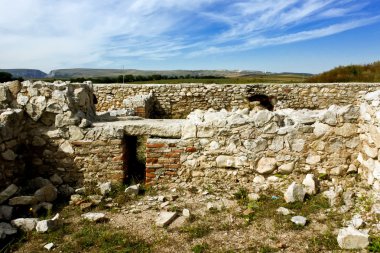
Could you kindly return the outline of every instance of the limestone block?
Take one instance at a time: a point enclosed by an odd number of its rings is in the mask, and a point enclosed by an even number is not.
[[[367,232],[361,231],[356,229],[352,227],[349,227],[341,229],[340,228],[339,233],[337,239],[339,246],[343,249],[363,249],[367,247],[369,243],[369,236]]]
[[[321,157],[319,155],[315,155],[309,154],[307,158],[306,159],[306,163],[311,165],[315,165],[319,163],[321,161]]]
[[[289,174],[294,170],[295,162],[289,162],[291,163],[286,163],[279,166],[278,168],[278,172],[282,174]]]
[[[304,149],[305,141],[304,139],[294,139],[290,141],[291,150],[296,152],[300,152]]]
[[[69,154],[73,154],[74,152],[74,150],[72,146],[69,141],[66,141],[62,143],[59,147],[59,149],[65,153]]]
[[[11,197],[17,192],[19,188],[14,184],[12,184],[10,185],[0,193],[0,204],[1,204],[7,200]]]
[[[352,137],[352,136],[357,134],[357,126],[354,124],[348,123],[344,123],[342,127],[339,127],[335,129],[335,134],[340,135],[338,136],[348,137]]]
[[[274,152],[278,152],[284,148],[284,140],[283,136],[276,136],[272,141],[271,146],[270,144],[269,149],[273,150]]]
[[[182,131],[181,138],[184,139],[196,138],[197,136],[197,126],[195,124],[188,122],[186,122],[182,127]]]
[[[22,230],[27,232],[32,231],[33,231],[37,224],[38,220],[37,218],[19,218],[11,221],[11,224],[16,227],[21,229]]]
[[[313,174],[307,174],[304,180],[303,180],[302,184],[304,187],[306,193],[310,195],[315,195],[317,192],[317,182]]]
[[[305,194],[303,187],[295,182],[293,182],[287,189],[284,194],[284,198],[287,203],[297,202],[298,201],[303,202]]]
[[[35,97],[31,97],[26,105],[25,110],[26,108],[26,113],[35,121],[39,120],[43,113],[46,107],[46,97],[44,96],[33,96]]]
[[[253,116],[253,120],[256,127],[262,127],[270,121],[273,117],[274,116],[272,112],[267,110],[261,110],[254,115]]]
[[[238,168],[242,167],[247,158],[245,157],[237,157],[221,155],[216,158],[216,161],[217,167],[226,168]]]
[[[263,157],[258,161],[256,171],[261,174],[268,174],[273,172],[277,167],[276,160],[275,158],[267,157]]]
[[[331,127],[329,125],[317,122],[314,124],[314,128],[313,132],[316,137],[319,138],[328,133],[331,129]]]
[[[376,158],[378,154],[378,150],[377,148],[373,148],[369,146],[366,144],[363,145],[363,150],[365,154],[369,157],[374,158]]]

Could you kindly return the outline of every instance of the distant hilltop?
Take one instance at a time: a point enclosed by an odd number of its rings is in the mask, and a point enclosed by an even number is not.
[[[88,78],[111,77],[117,77],[122,75],[143,76],[151,76],[158,75],[170,77],[178,77],[182,78],[191,77],[218,77],[233,78],[254,76],[261,75],[293,74],[298,74],[306,76],[310,76],[312,74],[304,73],[275,73],[259,71],[243,70],[148,70],[126,69],[125,70],[119,69],[102,69],[80,68],[75,68],[71,69],[59,69],[50,71],[48,74],[36,69],[0,69],[0,72],[6,72],[11,73],[13,77],[21,77],[25,79],[36,79],[51,78],[55,79],[60,78],[64,79],[79,78]]]
[[[48,76],[47,73],[45,73],[39,70],[35,69],[0,69],[0,72],[6,72],[12,74],[13,77],[16,78],[22,77],[23,78],[45,78]]]

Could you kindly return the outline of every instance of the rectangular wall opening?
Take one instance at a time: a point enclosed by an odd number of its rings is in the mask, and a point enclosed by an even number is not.
[[[146,164],[146,144],[147,136],[125,136],[124,139],[125,146],[124,155],[124,162],[125,178],[124,183],[128,184],[132,184],[141,183],[145,181]]]

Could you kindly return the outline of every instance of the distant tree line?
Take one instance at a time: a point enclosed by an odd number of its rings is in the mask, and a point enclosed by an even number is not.
[[[313,76],[307,79],[306,82],[312,83],[335,82],[380,82],[380,61],[371,64],[365,65],[358,65],[340,66],[335,68],[331,70],[318,75]]]
[[[23,81],[24,79],[20,77],[16,78],[13,77],[11,73],[5,72],[0,72],[0,82],[6,82],[16,80]]]
[[[124,81],[123,79],[123,75],[120,75],[116,77],[102,77],[86,78],[82,77],[76,78],[70,78],[69,80],[72,82],[82,82],[88,80],[93,82],[94,83],[123,83],[123,80],[125,83],[138,82],[152,81],[163,80],[184,79],[222,79],[225,77],[209,76],[194,76],[190,75],[178,76],[169,76],[157,74],[153,75],[124,75]]]

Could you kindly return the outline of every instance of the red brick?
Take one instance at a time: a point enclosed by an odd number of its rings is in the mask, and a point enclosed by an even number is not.
[[[176,144],[174,143],[169,143],[168,146],[171,147],[176,147]]]
[[[185,151],[188,152],[195,152],[198,150],[194,147],[187,147]]]
[[[177,174],[177,172],[171,171],[167,171],[166,170],[165,175],[176,176]]]
[[[146,173],[146,178],[154,178],[157,176],[154,174],[150,173]]]
[[[147,169],[156,169],[163,168],[163,165],[161,164],[150,164],[152,165],[148,164],[146,166]]]
[[[147,158],[146,161],[147,165],[149,162],[149,164],[153,164],[158,162],[158,158]]]
[[[165,156],[163,157],[172,158],[179,158],[180,157],[180,153],[168,153],[163,155]]]
[[[181,167],[181,165],[179,164],[169,164],[164,167],[172,169],[177,169]]]
[[[184,151],[181,149],[175,149],[177,150],[172,150],[172,152],[177,153],[181,153]]]
[[[147,173],[153,173],[157,170],[155,169],[150,168],[148,169],[147,167],[146,172]]]
[[[160,148],[165,147],[165,144],[163,143],[147,143],[146,147],[149,148]]]

